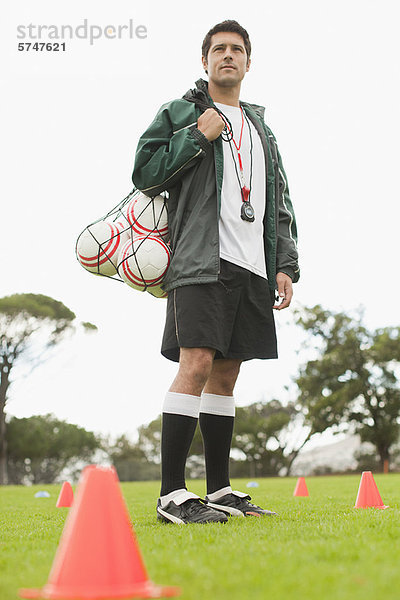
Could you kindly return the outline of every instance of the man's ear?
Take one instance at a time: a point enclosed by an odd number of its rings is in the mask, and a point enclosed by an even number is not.
[[[207,64],[207,60],[203,55],[202,58],[202,64],[206,74],[208,75],[207,66],[208,62]]]
[[[246,72],[248,72],[250,68],[251,63],[251,59],[249,58],[247,62]]]

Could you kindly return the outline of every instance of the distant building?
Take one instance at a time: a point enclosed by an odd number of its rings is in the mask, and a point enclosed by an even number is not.
[[[357,469],[357,463],[355,454],[361,452],[372,452],[374,448],[371,443],[362,443],[359,435],[349,435],[337,442],[316,447],[311,450],[300,453],[293,463],[290,475],[296,476],[300,475],[304,476],[334,472],[333,473]]]

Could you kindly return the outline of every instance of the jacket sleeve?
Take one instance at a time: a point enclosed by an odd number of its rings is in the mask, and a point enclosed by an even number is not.
[[[277,168],[279,185],[278,188],[278,194],[277,237],[277,247],[276,272],[283,272],[290,276],[293,282],[298,282],[300,275],[300,271],[298,261],[297,238],[297,229],[295,215],[290,197],[288,184],[286,174],[283,167],[281,156],[278,149],[275,138],[272,134],[276,149],[278,160]]]
[[[154,196],[176,184],[186,171],[204,157],[207,151],[211,148],[211,144],[203,134],[197,128],[195,123],[175,130],[169,114],[170,103],[162,106],[152,123],[140,138],[136,151],[134,168],[132,176],[132,180],[136,188],[149,196]]]

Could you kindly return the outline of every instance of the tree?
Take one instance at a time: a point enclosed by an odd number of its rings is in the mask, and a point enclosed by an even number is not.
[[[16,294],[0,298],[0,484],[7,484],[7,446],[5,409],[12,380],[12,370],[19,364],[24,361],[34,368],[48,357],[48,352],[56,346],[67,334],[73,330],[76,318],[75,314],[61,302],[45,295],[31,294]],[[97,329],[94,325],[87,323],[82,324],[85,330]]]
[[[293,432],[287,435],[292,426],[297,420],[299,413],[298,409],[294,403],[290,402],[284,406],[278,399],[267,402],[258,402],[245,407],[237,407],[236,412],[235,424],[232,443],[232,449],[241,451],[246,459],[232,464],[232,471],[235,476],[248,476],[253,477],[284,474],[288,475],[293,461],[300,449],[310,437],[309,432],[301,437],[300,443],[294,443],[289,439],[296,437]]]
[[[34,484],[54,482],[64,468],[71,465],[71,461],[89,461],[97,449],[101,448],[101,441],[91,432],[86,431],[85,429],[58,419],[51,414],[41,416],[34,416],[27,418],[20,418],[12,417],[8,423],[7,432],[8,456],[8,468],[9,482],[13,484],[20,484],[29,482]]]
[[[161,446],[161,415],[160,415],[148,424],[143,425],[138,428],[138,440],[137,445],[140,450],[147,461],[157,464],[160,464]]]
[[[108,454],[116,470],[121,481],[141,481],[158,479],[160,475],[160,469],[159,460],[155,461],[147,456],[142,445],[138,442],[131,442],[125,434],[118,438],[114,444],[109,444]],[[141,429],[147,426],[143,426],[138,429]],[[151,455],[154,453],[151,449]]]
[[[379,455],[382,469],[388,469],[391,448],[399,440],[400,426],[400,388],[397,374],[400,366],[400,327],[388,327],[369,331],[362,322],[363,317],[361,309],[354,315],[341,312],[331,312],[318,305],[312,308],[305,308],[297,313],[297,322],[309,335],[315,358],[307,362],[301,369],[296,382],[300,391],[299,399],[306,412],[306,419],[313,431],[322,432],[329,428],[346,430],[353,426],[356,431],[360,433],[361,440],[371,442],[376,448]]]

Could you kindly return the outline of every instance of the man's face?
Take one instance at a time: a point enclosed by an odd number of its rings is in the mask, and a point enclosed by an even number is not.
[[[202,57],[203,66],[208,72],[209,80],[215,84],[222,87],[232,87],[240,83],[249,69],[251,60],[247,58],[247,55],[243,38],[239,34],[232,32],[220,32],[212,36],[210,48],[207,57]]]

